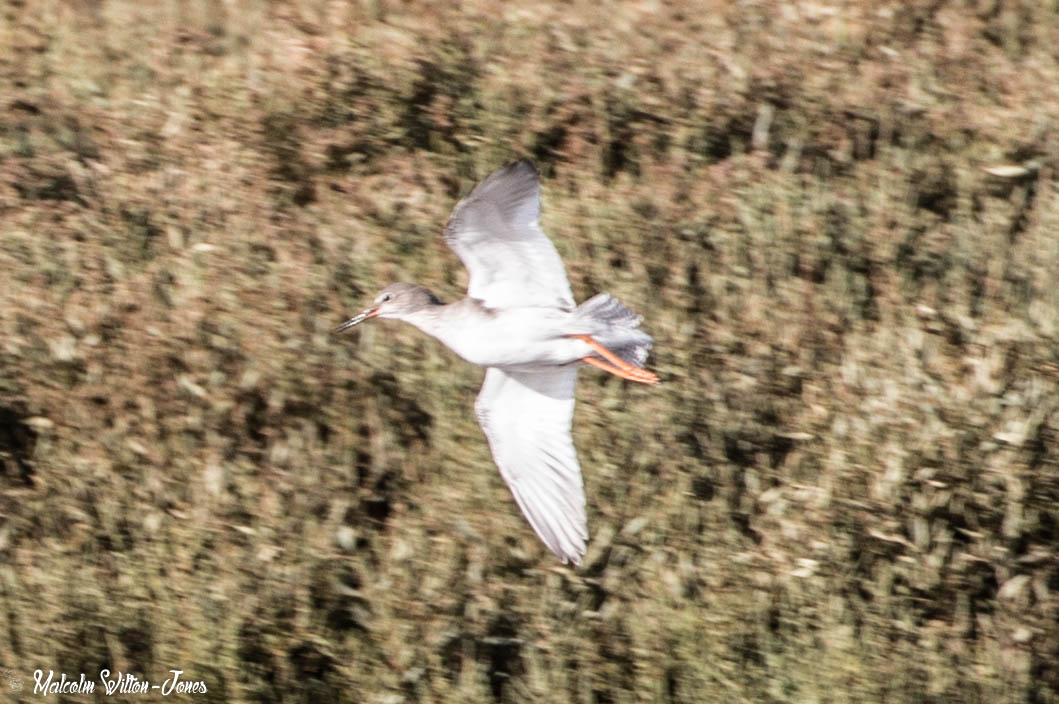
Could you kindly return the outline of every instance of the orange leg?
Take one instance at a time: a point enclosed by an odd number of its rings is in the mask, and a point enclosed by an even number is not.
[[[604,359],[585,357],[580,361],[596,367],[627,380],[648,384],[653,384],[659,382],[659,377],[648,370],[638,367],[623,360],[591,337],[587,335],[571,335],[570,337],[583,341]]]

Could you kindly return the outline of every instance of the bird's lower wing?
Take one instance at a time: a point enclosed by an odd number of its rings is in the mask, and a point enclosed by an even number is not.
[[[570,433],[578,365],[571,365],[538,372],[517,372],[489,367],[475,406],[479,422],[485,433],[498,468],[525,517],[541,539],[562,561],[580,564],[588,537],[583,484],[576,453]]]

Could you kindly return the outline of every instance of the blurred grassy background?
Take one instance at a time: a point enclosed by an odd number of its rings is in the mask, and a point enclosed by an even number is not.
[[[157,681],[175,667],[210,687],[196,702],[494,702],[1059,702],[1059,195],[1054,174],[1059,158],[1059,9],[1054,1],[777,2],[487,3],[454,11],[430,2],[22,0],[0,6],[0,664],[25,679],[14,701],[29,701],[33,668],[74,673],[120,668]],[[452,205],[479,177],[516,156],[534,157],[544,171],[544,224],[565,259],[578,300],[606,289],[643,314],[657,345],[649,363],[667,382],[648,389],[591,371],[582,374],[574,431],[586,477],[592,538],[584,570],[563,569],[537,542],[501,483],[470,409],[482,374],[411,328],[382,323],[336,339],[328,331],[390,280],[420,280],[449,300],[461,297],[466,275],[439,235]]]

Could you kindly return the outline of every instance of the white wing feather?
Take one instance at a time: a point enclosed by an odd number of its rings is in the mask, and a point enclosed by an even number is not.
[[[574,405],[574,392],[578,367],[571,365],[538,372],[516,372],[493,367],[487,369],[485,380],[475,405],[478,420],[487,438],[495,461],[523,514],[543,542],[564,562],[580,564],[588,537],[583,483],[570,431]]]
[[[469,275],[468,296],[480,300],[489,308],[507,308],[525,306],[545,306],[573,310],[574,302],[563,264],[555,247],[539,227],[540,191],[537,170],[531,162],[519,161],[499,169],[483,181],[456,206],[445,231],[445,241],[464,263]]]

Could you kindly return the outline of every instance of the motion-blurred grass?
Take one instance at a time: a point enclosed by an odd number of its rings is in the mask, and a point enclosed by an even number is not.
[[[25,680],[14,701],[30,701],[34,668],[70,673],[127,670],[157,681],[175,667],[210,687],[196,702],[398,701],[1059,702],[1059,187],[1059,9],[1053,1],[776,2],[496,3],[454,11],[424,2],[22,0],[0,6],[0,666]],[[538,160],[544,175],[544,224],[564,257],[578,299],[607,289],[641,312],[657,342],[650,364],[667,382],[650,389],[583,372],[574,430],[586,476],[592,541],[585,569],[565,570],[538,543],[500,482],[470,408],[482,374],[412,329],[384,323],[336,339],[328,331],[391,280],[421,280],[449,300],[461,296],[466,275],[439,235],[454,201],[493,168],[522,155]]]

